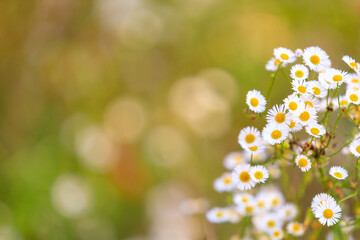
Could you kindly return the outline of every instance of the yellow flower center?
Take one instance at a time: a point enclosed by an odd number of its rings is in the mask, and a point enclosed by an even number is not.
[[[323,214],[325,218],[329,219],[333,217],[333,211],[331,209],[328,209],[324,210]]]
[[[333,81],[338,82],[342,81],[342,79],[343,79],[341,75],[334,75],[333,77]]]
[[[263,173],[260,171],[258,171],[254,173],[255,178],[259,180],[261,180],[263,177]]]
[[[301,230],[301,225],[297,223],[296,222],[293,226],[293,230],[296,232]]]
[[[275,59],[274,64],[274,66],[278,66],[281,62],[281,60],[279,59]]]
[[[267,224],[269,228],[271,228],[275,227],[275,223],[276,225],[275,221],[271,220],[270,221],[269,220]]]
[[[252,151],[255,151],[259,148],[257,146],[253,146],[248,148]]]
[[[320,63],[320,58],[316,55],[314,55],[310,57],[311,64],[312,62],[315,66],[316,65]]]
[[[355,78],[350,81],[353,83],[359,83],[359,79],[355,79]]]
[[[224,180],[225,185],[226,184],[230,184],[232,182],[232,178],[228,177],[225,177]]]
[[[291,121],[289,127],[292,128],[294,128],[296,126],[296,122],[292,120]]]
[[[314,107],[312,102],[308,101],[305,101],[305,106],[308,106],[312,108]]]
[[[273,198],[272,204],[273,206],[277,206],[279,203],[279,201],[276,197],[274,200]]]
[[[253,97],[250,101],[250,104],[254,107],[258,106],[259,102],[258,99],[254,98]]]
[[[277,130],[275,130],[271,133],[271,137],[274,139],[279,139],[282,135],[281,131]]]
[[[244,171],[243,173],[242,171],[239,177],[240,181],[243,182],[249,182],[250,181],[250,177],[249,173]]]
[[[248,201],[249,200],[245,197],[243,197],[242,200],[243,203],[247,203]]]
[[[304,122],[309,120],[310,118],[310,114],[306,111],[305,111],[301,113],[299,117],[303,122],[304,120]]]
[[[250,133],[246,135],[245,138],[246,143],[248,143],[249,144],[254,142],[255,140],[255,136],[252,134]]]
[[[340,105],[343,106],[349,105],[347,104],[349,103],[345,100],[341,100],[343,101],[340,101]]]
[[[298,106],[296,102],[290,102],[289,104],[289,108],[293,111],[297,110]]]
[[[356,102],[357,102],[359,98],[358,97],[356,94],[351,94],[349,97],[351,101]]]
[[[318,128],[311,128],[310,132],[314,135],[318,135],[320,131]]]
[[[338,178],[342,178],[342,174],[340,172],[336,172],[335,171],[334,176]]]
[[[360,154],[360,145],[356,147],[356,151]]]
[[[222,212],[217,212],[216,217],[220,218],[224,215],[223,214]]]
[[[265,202],[263,201],[259,201],[257,205],[259,208],[263,208],[265,206]]]
[[[298,69],[295,73],[295,76],[299,78],[303,77],[304,75],[303,71],[299,70]]]
[[[240,154],[235,154],[234,157],[235,162],[238,164],[242,163],[243,161],[243,156]]]
[[[283,123],[285,120],[285,114],[281,113],[278,113],[277,115],[276,113],[275,120],[277,123]]]
[[[279,56],[283,59],[286,60],[290,59],[289,58],[289,56],[287,54],[283,53]]]
[[[358,69],[358,64],[355,62],[351,62],[350,65],[352,68]]]
[[[314,94],[317,95],[318,95],[322,92],[321,91],[318,87],[313,87],[312,89]]]
[[[303,86],[299,86],[298,89],[299,92],[304,94],[305,92],[306,94],[306,88]]]
[[[307,159],[303,158],[301,158],[300,160],[299,158],[298,165],[301,167],[305,167],[309,164],[308,163]]]
[[[245,209],[247,213],[248,211],[248,213],[253,211],[253,207],[251,206],[246,206],[246,208]]]
[[[275,237],[279,237],[281,235],[280,231],[274,231],[274,233],[273,233]]]

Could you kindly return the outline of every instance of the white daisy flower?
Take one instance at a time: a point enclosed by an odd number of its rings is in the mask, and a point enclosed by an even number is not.
[[[315,108],[307,107],[297,115],[297,119],[299,120],[300,124],[302,124],[303,126],[310,125],[308,124],[312,123],[317,120],[317,117]]]
[[[313,80],[308,82],[308,88],[310,93],[314,96],[320,98],[325,98],[327,95],[327,90],[319,81]]]
[[[265,232],[270,233],[275,230],[282,227],[283,225],[283,221],[280,219],[278,214],[274,213],[268,213],[264,214],[258,215],[252,218],[255,227]]]
[[[348,174],[347,170],[340,166],[334,166],[330,168],[329,173],[331,176],[339,180],[345,180],[348,175]]]
[[[356,158],[360,157],[360,138],[356,138],[358,139],[353,140],[350,145],[349,147],[350,151]]]
[[[282,206],[283,206],[285,200],[284,199],[283,195],[278,191],[274,191],[269,193],[268,192],[267,198],[269,202],[270,207],[274,210],[278,209]],[[278,216],[279,218],[281,217],[279,216]]]
[[[250,92],[249,90],[246,96],[246,104],[250,107],[248,108],[256,113],[260,113],[263,112],[266,108],[266,103],[267,103],[265,98],[261,93],[260,91],[255,90],[251,90]]]
[[[298,211],[296,205],[292,203],[287,203],[279,209],[280,214],[281,218],[285,221],[290,221],[294,219],[298,213]]]
[[[324,202],[319,204],[316,208],[314,214],[315,212],[315,217],[318,218],[319,222],[324,225],[331,226],[335,224],[340,220],[341,216],[341,210],[340,206],[336,203],[331,201],[326,201]]]
[[[307,156],[303,155],[298,155],[295,159],[295,161],[296,165],[300,168],[302,172],[306,172],[306,171],[310,170],[311,166],[311,162],[309,158]]]
[[[254,145],[250,146],[246,148],[243,149],[248,153],[250,153],[250,158],[251,160],[251,155],[252,153],[254,157],[255,154],[259,154],[265,151],[266,150],[266,146],[264,144],[262,140],[259,140],[255,142]]]
[[[346,83],[349,85],[354,85],[358,86],[360,83],[360,74],[354,73],[350,74],[348,74],[348,77],[346,79]]]
[[[235,204],[240,206],[241,205],[245,205],[253,201],[254,201],[254,196],[248,193],[236,193],[235,195],[234,193],[233,200]]]
[[[267,180],[269,176],[269,172],[268,171],[265,167],[260,165],[255,165],[257,166],[252,166],[250,170],[250,175],[252,180],[257,183],[263,183]]]
[[[301,101],[305,104],[305,107],[308,107],[315,108],[318,112],[319,108],[319,103],[320,103],[319,99],[311,95],[303,95],[300,97]]]
[[[266,147],[263,143],[261,150],[263,151],[253,152],[247,151],[246,150],[245,155],[249,161],[250,159],[251,161],[251,157],[253,162],[262,162],[266,160],[268,155],[266,149],[267,145]]]
[[[303,54],[303,50],[301,49],[296,49],[295,52],[296,57],[301,57]]]
[[[303,126],[302,125],[297,118],[293,118],[295,119],[291,119],[289,124],[288,125],[290,129],[290,132],[297,132],[301,130]]]
[[[274,55],[276,59],[280,59],[281,62],[288,63],[294,63],[292,62],[296,61],[296,57],[294,53],[294,52],[289,49],[281,47],[274,49]]]
[[[308,82],[304,80],[294,80],[291,82],[292,88],[296,93],[298,93],[302,95],[308,93]]]
[[[236,209],[238,210],[236,211],[242,215],[252,216],[253,215],[256,213],[256,203],[253,201],[247,203],[242,205],[238,205]]]
[[[239,144],[245,149],[248,147],[254,146],[255,143],[260,140],[261,136],[259,130],[253,127],[247,127],[243,129],[240,132],[238,139]]]
[[[359,63],[356,62],[355,59],[354,59],[347,55],[346,55],[342,57],[342,60],[352,69],[356,72],[359,73],[359,65],[360,67]]]
[[[307,67],[301,64],[297,64],[293,66],[292,66],[290,70],[290,77],[295,80],[303,80],[307,79],[309,75],[309,71]]]
[[[268,168],[270,178],[277,179],[281,176],[281,172],[279,168],[276,164],[270,164],[267,166],[267,170]]]
[[[348,98],[344,95],[343,96],[339,96],[339,101],[337,98],[333,99],[333,104],[334,106],[338,106],[339,104],[340,102],[340,106],[339,107],[342,109],[347,109],[347,106],[348,108],[350,102],[349,102]]]
[[[325,68],[327,68],[331,66],[331,62],[328,55],[327,55],[325,51],[318,47],[309,47],[304,50],[303,56],[303,60],[305,64],[306,65],[312,70],[318,72],[319,72]]]
[[[273,230],[270,234],[272,240],[278,240],[283,239],[284,235],[284,231],[280,228],[277,228]]]
[[[233,181],[235,188],[239,189],[240,190],[248,190],[254,187],[256,183],[251,178],[250,173],[251,165],[249,164],[243,164],[238,166],[234,169],[234,170],[232,174]]]
[[[352,90],[347,90],[346,92],[346,96],[349,102],[353,103],[357,105],[360,104],[360,91]]]
[[[360,90],[360,86],[354,85],[349,85],[346,90],[348,91],[352,91],[359,92]]]
[[[272,71],[277,71],[278,68],[280,64],[283,66],[281,67],[285,67],[286,63],[283,63],[281,64],[281,60],[276,58],[271,58],[267,63],[265,67],[267,69],[265,70]]]
[[[290,95],[282,101],[284,101],[285,108],[290,111],[289,112],[297,114],[296,113],[304,109],[305,108],[305,104],[300,99],[297,95],[298,94],[294,94],[296,93]]]
[[[276,105],[271,108],[268,112],[266,116],[266,118],[269,124],[277,124],[282,125],[290,123],[288,117],[290,116],[286,113],[286,109],[284,104],[280,104],[282,105]]]
[[[214,189],[218,192],[228,192],[233,190],[233,186],[232,175],[231,173],[223,173],[219,178],[215,179],[214,184]]]
[[[227,221],[228,219],[227,211],[226,208],[214,207],[216,208],[213,208],[206,213],[206,216],[209,222],[216,223],[222,223]]]
[[[228,218],[228,221],[232,223],[238,223],[241,219],[241,217],[237,211],[235,206],[231,206],[226,208],[225,207],[226,214]]]
[[[319,193],[321,194],[317,194],[313,199],[311,205],[312,210],[314,213],[316,209],[321,203],[328,202],[334,202],[336,205],[336,202],[334,198],[330,195],[325,193]]]
[[[263,138],[263,139],[271,145],[272,145],[280,143],[287,138],[288,135],[290,130],[288,126],[278,125],[273,124],[269,124],[265,126],[262,132]]]
[[[306,132],[310,135],[316,138],[318,138],[322,136],[326,133],[326,130],[324,126],[315,122],[313,122],[306,126]]]
[[[266,195],[264,194],[259,194],[255,199],[256,210],[255,214],[259,214],[264,213],[269,210],[271,206],[267,203],[269,203],[266,199]]]
[[[226,156],[224,160],[224,165],[226,169],[231,170],[232,170],[237,166],[241,164],[246,163],[249,161],[244,157],[243,152],[232,152],[227,155]]]
[[[347,78],[347,73],[343,71],[336,69],[332,68],[328,68],[319,74],[319,81],[325,88],[330,89],[335,89],[338,87],[336,86],[341,86],[343,82],[345,82]]]
[[[286,227],[287,232],[292,235],[295,236],[302,236],[304,234],[305,230],[304,225],[302,223],[296,222],[290,222]]]

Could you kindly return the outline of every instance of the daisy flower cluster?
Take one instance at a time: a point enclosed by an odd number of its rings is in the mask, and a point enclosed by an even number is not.
[[[293,51],[287,48],[279,47],[274,50],[274,56],[268,62],[265,68],[273,73],[266,96],[261,91],[254,89],[246,94],[247,114],[254,120],[264,121],[262,129],[252,126],[241,129],[237,140],[243,150],[229,153],[224,160],[224,166],[228,170],[214,181],[214,189],[220,193],[225,192],[231,196],[226,207],[214,207],[206,213],[208,221],[215,223],[227,222],[240,224],[239,238],[252,239],[287,239],[292,236],[297,237],[308,234],[311,239],[317,238],[321,224],[334,230],[328,235],[345,239],[353,232],[360,220],[360,215],[357,211],[342,203],[349,199],[357,199],[359,195],[358,175],[360,154],[360,134],[344,133],[335,133],[340,120],[346,120],[349,125],[359,128],[360,124],[360,64],[350,56],[343,56],[342,60],[346,70],[334,68],[328,54],[319,47],[310,47]],[[279,72],[283,73],[285,81],[289,81],[292,91],[279,103],[268,107],[271,92]],[[310,207],[300,204],[307,193],[312,192],[309,184],[314,177],[324,192],[315,195]],[[283,194],[275,182],[280,182],[284,191],[290,192],[292,175],[295,170],[303,177],[293,194]],[[355,169],[349,172],[344,167],[333,164],[333,158],[339,154],[346,154],[348,166]],[[349,140],[344,143],[334,143],[334,138],[342,135]],[[356,218],[343,217],[345,211]],[[292,201],[287,203],[286,198]],[[284,72],[289,68],[289,73]],[[294,170],[288,170],[292,166]]]

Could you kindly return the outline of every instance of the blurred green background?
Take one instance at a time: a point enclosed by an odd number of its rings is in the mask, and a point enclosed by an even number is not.
[[[256,88],[265,94],[271,75],[263,68],[272,55],[273,48],[281,46],[293,49],[316,45],[327,51],[337,68],[346,66],[339,60],[346,53],[359,60],[360,1],[342,0],[298,1],[199,0],[6,0],[0,2],[0,125],[1,129],[0,158],[0,239],[87,239],[200,239],[205,223],[209,239],[216,239],[214,226],[195,218],[185,217],[176,210],[184,199],[206,197],[211,205],[224,203],[224,195],[216,194],[212,187],[212,180],[223,172],[222,159],[229,151],[240,150],[237,140],[239,130],[252,122],[243,115],[246,91]],[[286,79],[280,77],[276,82],[270,100],[271,104],[277,103],[289,93],[290,87]]]

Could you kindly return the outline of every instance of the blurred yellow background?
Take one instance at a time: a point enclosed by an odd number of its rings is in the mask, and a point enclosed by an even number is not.
[[[224,203],[224,195],[216,194],[212,187],[212,181],[224,171],[222,160],[228,152],[241,149],[236,140],[240,129],[252,123],[243,113],[246,92],[255,88],[265,93],[270,82],[270,73],[265,70],[265,64],[272,55],[273,48],[281,46],[293,49],[316,45],[327,51],[335,66],[344,67],[340,59],[346,53],[359,60],[360,1],[343,0],[339,1],[304,1],[189,0],[9,0],[0,2],[0,107],[1,111],[0,174],[0,239],[57,239],[108,239],[142,240],[147,239],[201,239],[205,227],[209,239],[217,239],[214,227],[197,218],[181,215],[178,210],[184,199],[205,197],[211,205]],[[290,87],[286,79],[281,77],[276,82],[269,102],[274,105],[289,93]],[[232,236],[225,225],[219,236],[224,240]]]

